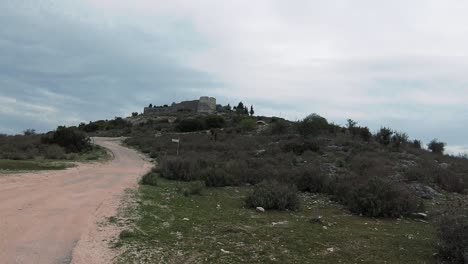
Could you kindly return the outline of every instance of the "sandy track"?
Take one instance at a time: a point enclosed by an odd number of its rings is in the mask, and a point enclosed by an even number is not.
[[[81,164],[77,167],[61,171],[0,175],[0,263],[4,264],[17,263],[33,264],[38,263],[71,263],[81,264],[106,263],[110,262],[112,255],[104,240],[109,238],[115,230],[101,230],[96,223],[104,220],[105,216],[115,215],[121,196],[126,188],[134,187],[139,177],[149,170],[151,164],[143,159],[136,151],[120,146],[120,139],[106,138],[96,138],[95,143],[109,149],[114,155],[114,159],[105,163]]]

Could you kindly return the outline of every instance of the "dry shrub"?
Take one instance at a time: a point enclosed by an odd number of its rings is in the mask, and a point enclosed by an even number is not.
[[[457,208],[459,210],[452,210],[442,215],[437,222],[437,233],[438,241],[437,245],[440,257],[445,260],[451,263],[468,263],[468,211]]]
[[[254,189],[251,195],[248,196],[246,200],[246,205],[251,208],[262,207],[265,209],[284,210],[296,210],[299,206],[299,200],[297,194],[297,190],[295,186],[289,185],[282,183],[272,180],[274,181],[264,181],[254,186]]]

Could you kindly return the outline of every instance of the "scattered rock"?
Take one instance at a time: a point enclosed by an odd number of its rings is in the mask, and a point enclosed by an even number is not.
[[[265,212],[265,209],[262,207],[256,207],[256,211],[259,212]]]
[[[310,223],[317,224],[323,224],[322,216],[318,216],[316,217],[315,217],[309,220]]]
[[[443,169],[448,169],[450,165],[447,163],[441,163],[440,162],[439,167]]]
[[[326,226],[321,227],[325,230],[327,230],[329,228]]]
[[[232,252],[222,249],[221,248],[221,252],[227,254],[233,253]]]
[[[331,253],[332,253],[336,250],[332,247],[331,248],[327,248],[327,251]]]
[[[261,156],[266,153],[266,150],[264,149],[260,149],[262,150],[257,150],[255,153],[255,155],[256,157]]]
[[[220,204],[217,204],[216,209],[220,210],[221,208]]]
[[[187,218],[184,218],[181,220],[185,221],[189,221],[191,219]]]
[[[272,222],[273,227],[274,226],[279,225],[284,225],[288,223],[288,221],[282,221],[278,222]]]
[[[414,193],[422,198],[427,199],[432,199],[435,197],[440,195],[440,193],[428,186],[421,183],[416,183],[416,182],[408,185],[409,189],[413,191]]]
[[[429,216],[425,213],[414,213],[412,214],[413,218],[420,219],[427,219],[428,217]]]

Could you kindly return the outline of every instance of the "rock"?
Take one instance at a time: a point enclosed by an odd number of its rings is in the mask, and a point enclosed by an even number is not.
[[[185,221],[189,221],[191,219],[187,218],[184,218],[181,220]]]
[[[227,254],[233,253],[232,252],[222,249],[221,248],[221,252]]]
[[[446,163],[441,163],[440,162],[439,167],[443,169],[448,169],[450,165]]]
[[[336,250],[332,247],[331,248],[327,248],[327,251],[331,253],[332,253]]]
[[[272,226],[281,225],[289,224],[288,223],[288,221],[281,221],[279,222],[272,222]]]
[[[326,226],[321,227],[325,230],[327,230],[329,228]]]
[[[255,153],[255,155],[256,157],[261,156],[266,153],[266,150],[264,149],[260,149],[262,150],[257,150]]]
[[[412,214],[413,218],[420,219],[427,219],[428,217],[429,216],[425,213],[414,213]]]
[[[412,183],[408,185],[409,189],[413,191],[414,193],[422,198],[427,199],[432,199],[435,197],[440,195],[441,194],[429,186],[419,183]]]
[[[323,224],[322,216],[318,216],[316,217],[315,217],[309,220],[310,223],[319,224]]]
[[[259,212],[265,212],[265,209],[262,207],[256,207],[256,211]]]

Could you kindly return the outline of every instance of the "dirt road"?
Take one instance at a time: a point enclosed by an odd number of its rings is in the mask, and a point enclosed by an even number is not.
[[[107,239],[110,234],[100,229],[97,223],[104,220],[105,216],[115,215],[121,196],[126,188],[135,186],[139,177],[149,170],[151,164],[143,159],[136,151],[120,146],[120,139],[104,138],[96,138],[95,143],[109,149],[114,155],[114,159],[105,163],[82,164],[77,167],[61,171],[51,171],[36,173],[0,175],[0,264],[19,263],[31,264],[40,263],[73,263],[80,264],[107,263],[112,259],[112,254],[103,240]]]

